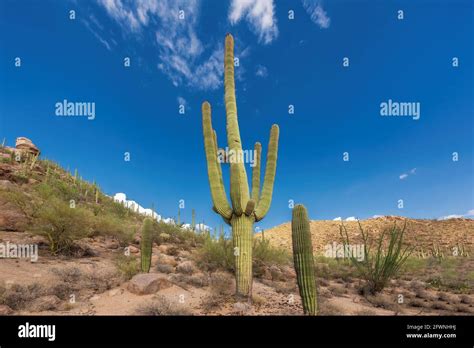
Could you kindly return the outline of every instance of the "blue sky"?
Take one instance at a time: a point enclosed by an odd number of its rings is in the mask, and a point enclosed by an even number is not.
[[[255,141],[261,141],[266,156],[270,127],[274,122],[280,125],[279,157],[272,207],[260,226],[266,228],[288,221],[291,216],[289,200],[307,205],[311,219],[366,218],[376,215],[400,215],[419,218],[436,218],[449,215],[472,215],[474,207],[473,180],[473,5],[471,0],[441,1],[250,1],[237,0],[171,1],[64,1],[2,0],[0,4],[0,135],[11,146],[17,136],[28,136],[42,151],[42,155],[79,172],[85,179],[97,181],[107,194],[123,192],[147,208],[153,202],[159,214],[176,217],[179,199],[185,199],[184,219],[189,222],[192,208],[196,209],[198,219],[213,227],[221,224],[220,217],[212,211],[202,135],[200,105],[206,99],[213,105],[213,124],[217,131],[220,147],[226,146],[222,51],[225,33],[230,32],[235,36],[238,59],[236,89],[240,128],[244,149],[252,149]],[[55,104],[65,99],[75,102],[95,102],[96,119],[59,117],[55,115]],[[380,116],[380,103],[389,101],[420,103],[420,118]],[[131,57],[131,66],[126,68],[123,63],[125,57]],[[459,67],[452,67],[452,57],[459,58]],[[179,113],[179,103],[185,104],[185,115]],[[124,161],[124,152],[130,152],[131,162]],[[343,57],[349,57],[349,67],[343,67]],[[459,161],[452,161],[452,152],[459,153]],[[404,209],[398,209],[398,199],[403,199]],[[288,114],[288,105],[294,105],[294,114]],[[343,152],[349,152],[349,161],[343,161]],[[403,11],[404,20],[397,19],[399,9]],[[21,67],[15,67],[16,57],[21,58]],[[229,184],[228,171],[224,168],[225,182]],[[70,19],[70,10],[75,10],[75,20]],[[180,9],[184,11],[184,19],[178,19]],[[294,19],[288,19],[290,10],[294,10]]]

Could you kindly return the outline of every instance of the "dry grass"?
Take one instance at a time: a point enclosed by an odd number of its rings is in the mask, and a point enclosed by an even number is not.
[[[177,304],[170,301],[163,296],[157,295],[149,302],[137,308],[137,314],[147,316],[176,316],[191,315],[191,312],[185,307],[180,304]]]

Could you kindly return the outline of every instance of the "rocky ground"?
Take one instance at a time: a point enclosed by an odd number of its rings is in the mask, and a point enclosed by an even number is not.
[[[137,274],[129,280],[117,261],[126,250],[113,240],[101,237],[87,239],[90,256],[79,258],[50,256],[40,238],[23,232],[0,232],[0,241],[15,243],[41,243],[40,256],[37,262],[20,259],[0,259],[0,296],[4,304],[0,305],[0,313],[10,315],[32,314],[37,315],[301,315],[302,311],[293,269],[289,267],[273,267],[263,278],[255,279],[252,304],[237,302],[233,299],[234,285],[233,275],[220,271],[209,273],[200,271],[195,264],[192,251],[178,250],[171,244],[154,245],[152,267],[150,274]],[[320,315],[467,315],[474,315],[474,295],[469,291],[442,291],[425,282],[417,280],[406,274],[402,278],[393,280],[383,292],[375,296],[361,294],[362,281],[341,271],[326,277],[328,264],[318,263],[321,275],[318,279]],[[132,259],[139,257],[138,245],[132,244],[128,249]]]

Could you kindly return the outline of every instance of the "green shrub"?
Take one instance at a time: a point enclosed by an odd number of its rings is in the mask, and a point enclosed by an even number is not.
[[[140,272],[140,264],[137,258],[131,256],[119,255],[115,260],[115,264],[118,270],[122,276],[125,280],[129,280],[134,276]]]
[[[129,224],[128,220],[119,218],[111,213],[105,212],[96,216],[93,223],[93,227],[94,233],[99,235],[106,236],[110,236],[118,239],[122,246],[128,245],[132,242],[134,235],[134,227]]]
[[[275,265],[285,265],[289,263],[291,259],[290,254],[286,250],[272,246],[268,240],[256,239],[253,245],[253,257],[254,263],[258,264]]]
[[[90,235],[92,231],[91,223],[94,215],[88,210],[82,207],[78,206],[71,208],[69,204],[64,202],[57,198],[51,197],[41,205],[37,212],[33,222],[33,232],[48,238],[51,253],[55,255],[60,254],[70,254],[75,241]]]
[[[366,281],[368,291],[373,294],[381,291],[387,284],[390,279],[396,275],[402,265],[403,265],[415,247],[403,247],[403,239],[406,228],[406,221],[402,229],[395,225],[391,228],[385,228],[376,241],[375,250],[372,251],[371,239],[367,231],[364,231],[359,221],[359,228],[363,242],[364,250],[364,258],[360,262],[354,255],[350,255],[350,259],[357,268],[362,276]],[[351,245],[347,230],[343,224],[340,228],[340,234],[344,245]],[[384,247],[384,243],[388,245],[385,251]]]
[[[205,238],[204,242],[198,249],[196,255],[196,263],[199,268],[208,271],[225,270],[230,271],[234,271],[234,258],[232,241],[222,237],[218,239]]]

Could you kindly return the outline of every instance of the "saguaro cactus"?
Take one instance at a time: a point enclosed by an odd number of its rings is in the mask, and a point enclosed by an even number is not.
[[[143,224],[142,229],[141,242],[141,271],[147,273],[148,273],[151,265],[152,249],[153,237],[152,239],[153,227],[153,222],[151,218],[145,218]]]
[[[308,217],[306,209],[303,205],[296,205],[293,210],[292,219],[292,237],[294,264],[296,272],[299,290],[303,305],[304,313],[310,315],[316,315],[317,311],[317,294],[315,276],[314,262],[310,228]]]
[[[255,143],[256,162],[252,172],[252,189],[250,193],[245,167],[242,158],[242,146],[237,116],[234,76],[234,41],[232,35],[228,34],[225,40],[224,67],[224,76],[227,140],[230,151],[237,155],[237,161],[229,161],[230,167],[230,195],[232,208],[229,204],[223,182],[221,165],[217,157],[218,142],[216,133],[212,126],[211,115],[211,105],[206,101],[202,105],[204,142],[207,162],[209,180],[214,211],[221,215],[226,223],[232,226],[232,236],[234,249],[236,285],[237,295],[248,297],[251,293],[252,277],[252,258],[253,224],[264,218],[268,211],[271,203],[276,169],[278,147],[279,129],[277,125],[273,125],[271,129],[265,176],[262,192],[260,192],[261,143]]]

